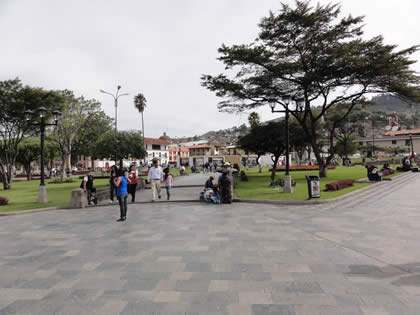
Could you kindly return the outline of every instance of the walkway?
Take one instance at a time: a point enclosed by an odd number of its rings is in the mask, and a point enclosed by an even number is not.
[[[118,206],[100,207],[78,210],[62,210],[0,218],[0,314],[177,314],[233,314],[237,315],[292,314],[300,315],[335,314],[420,314],[420,209],[419,204],[420,176],[411,178],[409,183],[397,185],[379,199],[350,200],[335,207],[283,206],[245,204],[219,205],[192,203],[162,203],[129,205],[128,221],[117,224]]]

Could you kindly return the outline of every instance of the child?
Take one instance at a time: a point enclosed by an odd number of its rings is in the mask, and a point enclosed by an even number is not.
[[[168,171],[169,172],[165,172],[164,181],[166,185],[167,199],[168,200],[170,200],[170,195],[171,187],[173,182],[173,178],[172,174]]]

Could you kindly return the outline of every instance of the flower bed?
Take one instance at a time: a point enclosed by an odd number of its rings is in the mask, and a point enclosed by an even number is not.
[[[290,166],[290,171],[315,171],[319,170],[319,166],[317,165],[292,165],[294,166]],[[284,172],[286,168],[285,167],[281,167],[276,169],[276,172]],[[336,167],[332,165],[328,166],[328,169],[336,169]],[[273,169],[268,170],[271,172],[272,170]]]

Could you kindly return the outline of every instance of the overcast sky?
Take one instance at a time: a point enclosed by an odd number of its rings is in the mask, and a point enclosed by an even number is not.
[[[2,39],[0,65],[0,80],[18,77],[26,84],[52,89],[71,89],[78,95],[100,100],[106,113],[114,117],[113,99],[109,96],[99,93],[99,88],[115,93],[116,85],[122,85],[121,91],[131,95],[120,99],[118,110],[118,124],[120,129],[140,129],[140,116],[134,108],[133,97],[138,92],[143,93],[148,100],[145,112],[145,136],[158,137],[165,131],[171,136],[191,136],[213,130],[227,128],[247,122],[247,114],[235,115],[218,112],[216,106],[220,100],[200,85],[200,74],[217,74],[223,70],[221,63],[216,60],[217,50],[221,44],[248,43],[257,36],[257,22],[271,10],[279,10],[280,0],[165,0],[157,1],[135,0],[124,1],[96,0],[74,0],[68,1],[46,0],[0,0],[0,34]],[[366,15],[365,37],[383,34],[387,43],[398,44],[402,49],[420,43],[418,32],[420,28],[420,0],[342,0],[343,14]],[[261,109],[260,113],[264,119],[272,119],[273,115]],[[420,64],[416,63],[415,69],[420,72]],[[415,59],[420,60],[420,54],[415,54]],[[321,4],[331,2],[322,0]],[[288,4],[294,1],[285,0]]]

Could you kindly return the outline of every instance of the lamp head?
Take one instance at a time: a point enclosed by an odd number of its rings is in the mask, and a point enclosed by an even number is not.
[[[24,113],[26,121],[30,121],[33,117],[34,112],[31,110],[26,110]]]
[[[289,105],[291,100],[291,96],[287,94],[283,96],[283,102],[287,105]]]
[[[276,105],[276,104],[275,100],[270,100],[269,103],[269,105],[272,111],[275,109]]]
[[[57,110],[53,111],[53,113],[54,120],[57,124],[57,122],[60,118],[62,114],[60,111]]]
[[[42,107],[39,108],[38,111],[40,118],[44,118],[46,114],[46,108],[42,106]]]
[[[301,111],[304,109],[305,105],[305,99],[302,97],[296,99],[297,109]]]
[[[120,90],[121,88],[121,86],[119,84],[117,87],[117,90]]]

